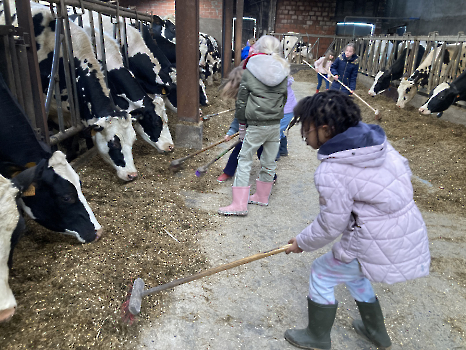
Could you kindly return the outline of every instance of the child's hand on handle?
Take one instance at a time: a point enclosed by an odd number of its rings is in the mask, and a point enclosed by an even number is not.
[[[338,79],[338,75],[332,75],[332,77],[336,82]]]
[[[242,141],[243,141],[245,136],[246,130],[246,124],[244,124],[240,123],[239,126],[239,140]]]
[[[288,248],[285,252],[287,254],[292,253],[290,252],[297,253],[301,253],[304,251],[300,248],[299,248],[297,243],[296,238],[293,238],[288,241],[288,244],[292,244],[292,246]]]
[[[230,141],[232,137],[231,135],[225,135],[224,139],[227,141]]]

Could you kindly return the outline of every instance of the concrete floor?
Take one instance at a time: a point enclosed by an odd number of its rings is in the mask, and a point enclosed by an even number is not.
[[[312,253],[275,255],[174,288],[165,302],[165,314],[155,319],[141,334],[138,349],[216,349],[297,349],[284,340],[283,335],[286,329],[294,327],[303,328],[307,326],[307,302],[309,270],[313,260],[330,249],[330,245]],[[218,231],[200,232],[200,244],[213,267],[284,245],[309,224],[319,213],[318,198],[313,181],[313,175],[318,163],[315,152],[302,141],[299,126],[290,131],[288,138],[289,156],[281,158],[278,163],[278,180],[273,190],[268,207],[249,205],[247,217],[225,217],[217,215],[217,209],[231,202],[231,181],[219,185],[215,193],[185,193],[186,201],[189,205],[209,211],[219,225]],[[392,350],[466,349],[465,335],[454,331],[454,320],[466,325],[466,308],[464,287],[438,274],[423,279],[392,285],[373,284],[383,308],[388,331],[393,343]],[[332,332],[332,349],[376,349],[371,344],[358,336],[351,327],[351,320],[359,317],[357,306],[345,286],[341,284],[335,291],[339,306]],[[450,237],[464,235],[465,218],[423,213],[430,233]],[[443,258],[466,259],[466,242],[460,240],[452,247],[439,240],[431,242],[432,253]],[[315,92],[315,83],[294,82],[293,88],[298,99]],[[250,180],[252,194],[258,169],[256,161]]]

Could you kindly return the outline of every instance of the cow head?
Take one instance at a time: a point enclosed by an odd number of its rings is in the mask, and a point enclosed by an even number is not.
[[[166,152],[173,151],[174,145],[168,126],[168,120],[165,108],[164,100],[159,96],[154,96],[153,105],[155,105],[155,109],[150,110],[154,115],[145,115],[141,117],[136,117],[136,121],[134,124],[134,128],[143,139],[154,147],[160,152]],[[158,133],[157,138],[152,136]]]
[[[164,20],[158,16],[157,15],[153,15],[152,29],[154,33],[155,33],[165,38],[173,43],[176,43],[176,29],[175,25],[172,21],[168,19]]]
[[[402,78],[400,82],[399,86],[397,90],[398,92],[398,99],[396,105],[397,106],[401,108],[405,108],[407,103],[413,99],[416,94],[418,90],[418,87],[415,81],[411,79],[406,78]]]
[[[136,139],[136,135],[130,118],[125,117],[113,117],[102,117],[90,125],[95,132],[93,138],[95,144],[99,152],[105,161],[112,165],[117,172],[117,176],[124,181],[129,181],[134,180],[137,176],[137,171],[134,164],[132,152],[132,147]]]
[[[449,83],[444,82],[438,85],[435,89],[430,92],[429,98],[425,104],[419,108],[419,112],[425,115],[442,112],[449,108],[454,102],[457,95],[450,87]]]
[[[91,242],[99,238],[102,232],[101,226],[97,221],[82,192],[79,176],[77,174],[67,161],[65,155],[60,151],[55,151],[46,163],[37,166],[35,178],[33,183],[35,192],[30,195],[23,194],[21,204],[26,213],[33,219],[43,226],[50,230],[75,236],[81,243]]]
[[[369,95],[374,96],[382,92],[389,87],[390,81],[390,76],[389,72],[379,71],[375,77],[374,79],[374,83],[373,84],[368,92]]]

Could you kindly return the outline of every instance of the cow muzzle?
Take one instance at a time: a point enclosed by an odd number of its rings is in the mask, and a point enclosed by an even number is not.
[[[96,230],[96,237],[94,241],[95,242],[99,240],[102,236],[103,232],[103,229],[101,228],[98,230]]]
[[[7,322],[12,318],[15,313],[16,308],[15,307],[11,307],[13,308],[10,308],[3,310],[0,311],[0,323]]]

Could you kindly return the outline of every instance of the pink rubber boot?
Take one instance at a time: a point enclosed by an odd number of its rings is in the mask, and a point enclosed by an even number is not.
[[[247,208],[248,204],[250,186],[245,187],[232,187],[232,195],[233,199],[232,204],[226,207],[219,208],[218,213],[224,215],[229,215],[246,216],[248,212]]]
[[[270,196],[273,184],[273,180],[272,182],[265,182],[257,180],[256,181],[256,190],[255,194],[250,197],[249,202],[251,204],[256,204],[264,206],[268,205],[269,196]]]

